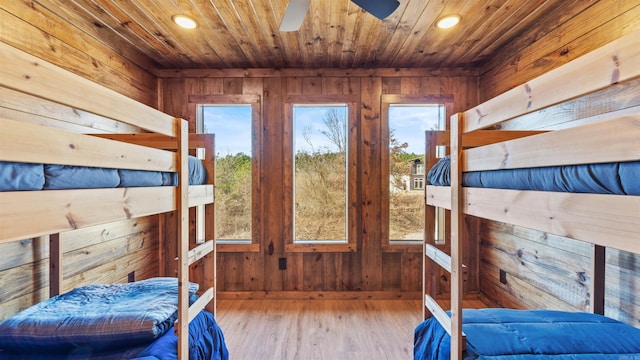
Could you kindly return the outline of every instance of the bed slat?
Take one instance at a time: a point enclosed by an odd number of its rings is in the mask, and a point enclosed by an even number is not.
[[[0,201],[3,205],[0,209],[0,243],[8,242],[105,223],[170,211],[175,209],[175,187],[153,187],[98,189],[11,192],[0,193]],[[189,206],[213,201],[213,185],[207,185],[188,187],[195,200],[190,200]]]
[[[443,208],[451,211],[451,197],[450,188],[446,186],[438,186],[428,185],[426,188],[426,201],[427,205]]]
[[[566,165],[629,161],[640,160],[640,113],[604,121],[547,133],[477,148],[466,150],[463,167],[467,171],[473,171]]]
[[[636,31],[542,75],[520,86],[510,90],[465,112],[467,120],[462,129],[464,133],[492,126],[503,121],[582,95],[598,90],[610,85],[640,76],[640,31]]]
[[[38,96],[45,99],[100,115],[151,131],[171,136],[177,136],[173,125],[173,117],[142,103],[136,101],[121,94],[29,54],[0,41],[0,86],[2,86]]]
[[[130,169],[161,171],[175,171],[175,154],[171,152],[119,142],[68,132],[60,129],[43,127],[33,124],[5,119],[0,119],[0,160],[7,161],[84,166]]]
[[[564,193],[474,188],[465,188],[465,205],[464,212],[471,215],[530,228],[603,246],[616,248],[631,252],[637,252],[640,247],[638,236],[640,229],[640,196]]]

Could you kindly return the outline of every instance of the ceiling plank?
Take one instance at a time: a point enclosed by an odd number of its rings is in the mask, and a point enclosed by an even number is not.
[[[129,59],[154,73],[156,69],[222,69],[263,68],[284,69],[289,68],[316,69],[337,68],[344,69],[367,68],[482,68],[494,54],[505,57],[501,49],[521,50],[549,28],[578,15],[584,9],[597,5],[618,9],[637,3],[632,0],[402,0],[399,7],[385,20],[380,20],[363,10],[350,0],[313,0],[298,32],[279,32],[279,24],[290,0],[70,0],[66,1],[44,0],[18,0],[24,7],[30,3],[52,9],[59,17],[56,31],[80,30],[115,50],[119,56]],[[462,22],[458,27],[445,31],[434,28],[437,17],[452,13],[462,15]],[[190,31],[179,28],[171,21],[171,16],[180,13],[191,15],[199,24],[199,28]],[[94,57],[117,64],[118,59],[90,48]]]

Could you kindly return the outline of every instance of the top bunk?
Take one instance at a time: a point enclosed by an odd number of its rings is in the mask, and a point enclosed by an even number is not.
[[[502,125],[511,120],[534,112],[543,117],[546,108],[625,82],[635,84],[622,90],[632,92],[640,73],[640,35],[636,32],[611,43],[473,108],[451,117],[450,131],[427,131],[427,166],[432,169],[428,177],[431,184],[426,187],[427,204],[451,210],[458,205],[461,212],[482,218],[513,224],[591,243],[637,253],[640,249],[637,239],[640,235],[640,122],[640,107],[636,106],[595,116],[579,118],[569,124],[543,129],[533,125],[530,130],[510,130]],[[435,162],[435,146],[450,147],[450,157]],[[511,186],[512,180],[520,182]]]
[[[15,178],[24,175],[27,169],[34,178],[47,177],[44,186],[36,185],[0,191],[0,242],[13,241],[127,219],[172,211],[181,206],[190,207],[213,203],[213,170],[214,164],[213,135],[189,134],[186,120],[175,118],[1,42],[0,44],[0,89],[6,95],[0,101],[0,107],[17,110],[4,112],[5,116],[0,117],[0,178]],[[71,110],[55,116],[70,118],[67,123],[45,121],[47,114],[39,117],[24,110],[30,101],[63,106]],[[86,127],[77,131],[71,124],[79,114],[89,114],[90,118],[113,124],[112,128],[100,134],[86,134]],[[189,156],[190,149],[204,149],[204,158],[201,162]],[[92,177],[98,180],[97,184],[89,182]],[[40,105],[45,112],[48,105]]]

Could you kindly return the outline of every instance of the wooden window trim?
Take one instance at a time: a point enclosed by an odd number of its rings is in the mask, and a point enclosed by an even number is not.
[[[260,151],[262,143],[262,103],[260,94],[205,94],[201,95],[190,95],[188,98],[188,112],[191,119],[198,119],[197,112],[199,106],[214,105],[250,105],[252,109],[252,186],[253,190],[252,197],[252,232],[250,242],[240,243],[234,244],[229,242],[216,244],[216,251],[221,252],[248,252],[255,253],[260,252],[260,245],[259,241],[262,221],[259,210],[259,200],[257,194],[260,194],[260,175],[262,160]],[[197,131],[201,131],[199,121],[197,121]]]
[[[383,180],[381,182],[382,187],[381,192],[382,196],[381,203],[381,207],[386,210],[381,212],[382,232],[381,236],[382,242],[382,251],[389,253],[407,252],[418,253],[423,252],[423,241],[391,241],[389,238],[389,211],[390,201],[388,192],[389,184],[389,159],[388,152],[383,152],[381,170]],[[449,110],[449,104],[453,103],[454,99],[453,95],[446,94],[438,95],[411,95],[389,94],[383,94],[381,97],[381,129],[384,149],[389,149],[389,107],[394,104],[412,105],[431,104],[445,104],[446,109],[445,117]]]
[[[285,156],[283,163],[285,171],[284,183],[285,189],[284,195],[285,205],[285,226],[283,231],[285,240],[285,252],[297,253],[318,252],[356,252],[359,223],[357,208],[357,179],[358,175],[357,166],[357,150],[359,135],[359,130],[356,124],[358,117],[358,97],[350,94],[337,94],[335,95],[293,95],[285,97],[283,113],[285,138],[283,146],[285,154],[293,154],[293,105],[318,105],[331,103],[346,104],[348,108],[347,131],[348,140],[347,193],[348,212],[347,217],[347,242],[333,243],[329,242],[299,243],[294,242],[293,215],[293,156]]]

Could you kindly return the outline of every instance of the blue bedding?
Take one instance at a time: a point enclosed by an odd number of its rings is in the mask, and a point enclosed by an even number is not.
[[[203,311],[189,324],[189,351],[191,360],[224,360],[228,359],[228,351],[225,343],[223,334],[211,313]],[[146,348],[135,357],[136,360],[177,360],[177,355],[176,351],[178,339],[172,328],[161,337]]]
[[[503,360],[519,360],[548,358],[556,360],[605,359],[640,359],[640,329],[603,316],[587,313],[544,310],[480,309],[464,309],[463,314],[463,330],[467,336],[467,344],[464,359]],[[414,360],[448,360],[450,353],[450,337],[433,316],[416,327],[414,334]]]
[[[101,168],[60,165],[7,162],[0,162],[0,191],[56,190],[69,189],[103,188],[126,187],[159,186],[175,186],[177,182],[176,174],[171,172],[163,172]],[[199,185],[207,183],[206,170],[200,160],[193,156],[189,156],[189,185]]]
[[[149,343],[163,334],[172,326],[177,316],[178,287],[176,278],[154,278],[126,284],[99,284],[80,287],[37,304],[7,319],[0,324],[0,348],[9,351],[23,351],[29,349],[44,352],[69,352],[87,348],[100,351],[115,347],[131,346]],[[193,296],[198,288],[197,284],[189,284],[189,291]]]
[[[511,169],[463,173],[462,186],[474,187],[563,192],[626,195],[640,195],[640,161],[628,162],[559,166],[535,168]],[[436,163],[428,172],[427,179],[431,185],[444,186],[450,186],[450,157],[445,157]]]
[[[102,351],[97,351],[91,348],[78,348],[68,352],[60,352],[50,351],[46,353],[21,351],[11,352],[0,352],[0,360],[111,360],[120,359],[151,360],[172,360],[177,359],[177,337],[174,333],[173,326],[163,335],[152,342],[129,347],[123,347],[115,346]],[[189,325],[189,352],[191,360],[228,360],[228,352],[222,331],[216,322],[212,314],[206,311],[201,311]]]

